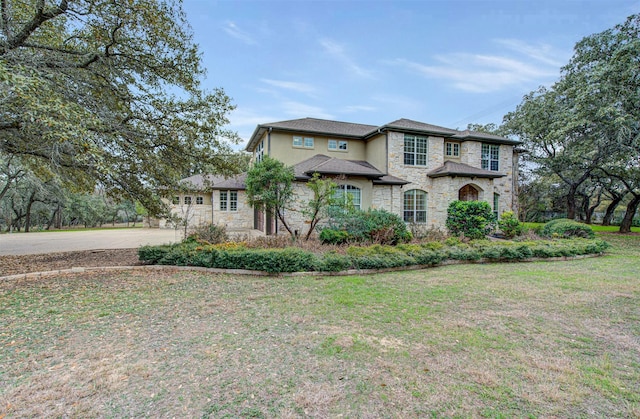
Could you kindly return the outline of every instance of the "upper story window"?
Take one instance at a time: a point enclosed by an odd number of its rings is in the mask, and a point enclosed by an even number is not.
[[[482,144],[481,155],[481,165],[482,169],[494,171],[499,171],[499,145],[487,144]]]
[[[191,205],[192,201],[192,197],[190,196],[185,196],[184,199],[184,204],[187,205]]]
[[[335,151],[347,151],[348,149],[348,142],[343,140],[330,140],[332,139],[328,140],[328,150]]]
[[[352,205],[356,209],[361,209],[361,189],[355,186],[346,184],[348,185],[340,185],[335,189],[334,196],[336,200],[344,202],[345,205]]]
[[[263,140],[256,146],[255,153],[255,162],[258,163],[262,161],[264,156],[264,140]]]
[[[197,196],[196,199],[196,204],[198,205],[202,205],[204,204],[204,200],[202,196]]]
[[[445,145],[445,155],[448,157],[460,157],[460,144],[458,143],[450,142],[446,142]]]
[[[404,165],[427,166],[427,137],[418,136],[405,134],[404,139]]]
[[[293,136],[293,146],[298,147],[310,148],[314,148],[314,139],[313,137],[309,137]]]

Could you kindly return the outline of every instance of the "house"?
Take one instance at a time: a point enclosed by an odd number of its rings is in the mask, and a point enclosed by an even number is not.
[[[292,228],[302,232],[305,228],[305,219],[297,209],[311,198],[311,192],[304,184],[314,173],[338,179],[338,196],[350,197],[353,204],[360,209],[379,208],[398,214],[408,223],[417,223],[444,230],[448,205],[455,200],[479,200],[488,202],[496,214],[516,209],[518,154],[515,148],[518,142],[500,136],[479,132],[457,130],[405,119],[378,126],[309,118],[257,125],[245,149],[253,154],[252,161],[259,162],[266,154],[294,168],[296,181],[294,189],[300,204],[288,211],[286,216]],[[249,208],[244,191],[243,175],[228,179],[198,176],[187,179],[201,195],[176,197],[178,204],[173,206],[175,213],[186,206],[185,198],[192,206],[195,198],[203,208],[195,208],[193,216],[200,222],[223,224],[232,229],[252,228],[268,234],[278,233],[277,221],[271,215]]]

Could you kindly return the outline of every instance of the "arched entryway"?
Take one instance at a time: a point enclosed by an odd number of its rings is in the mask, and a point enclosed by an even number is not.
[[[479,191],[475,187],[470,184],[468,184],[459,189],[459,195],[458,199],[461,201],[475,201],[479,200]]]

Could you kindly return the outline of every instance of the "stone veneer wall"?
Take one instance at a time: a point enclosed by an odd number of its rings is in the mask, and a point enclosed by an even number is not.
[[[254,212],[253,208],[248,204],[246,194],[244,190],[238,190],[238,206],[237,211],[220,211],[219,196],[220,198],[220,191],[216,190],[213,194],[214,198],[213,199],[213,223],[217,225],[224,226],[228,229],[253,229]]]
[[[396,132],[389,132],[389,162],[388,173],[411,182],[402,187],[396,199],[394,195],[392,212],[403,216],[403,193],[409,190],[418,189],[427,192],[427,223],[429,227],[445,229],[448,205],[453,201],[458,199],[458,190],[469,183],[479,190],[479,199],[488,202],[493,208],[493,194],[497,192],[500,196],[499,203],[499,213],[512,209],[513,189],[513,155],[511,146],[500,145],[499,173],[507,175],[501,178],[491,179],[483,179],[464,177],[453,177],[429,178],[426,173],[444,165],[444,137],[428,136],[428,157],[427,166],[408,166],[404,164],[404,133]],[[471,141],[461,142],[461,151],[460,162],[479,168],[481,164],[481,142]]]

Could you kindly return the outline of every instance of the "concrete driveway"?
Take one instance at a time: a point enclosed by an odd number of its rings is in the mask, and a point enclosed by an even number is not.
[[[103,249],[135,248],[148,244],[154,245],[177,242],[182,238],[180,232],[173,229],[132,228],[128,229],[94,230],[90,231],[39,232],[27,233],[0,234],[0,255],[17,255],[36,254],[71,251]]]

